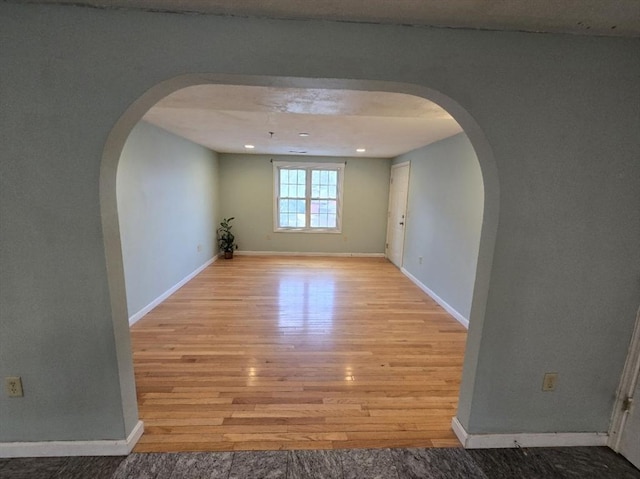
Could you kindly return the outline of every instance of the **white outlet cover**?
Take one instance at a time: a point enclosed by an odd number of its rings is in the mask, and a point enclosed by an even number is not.
[[[9,397],[23,397],[23,393],[22,382],[20,377],[6,377],[5,379],[6,389]]]

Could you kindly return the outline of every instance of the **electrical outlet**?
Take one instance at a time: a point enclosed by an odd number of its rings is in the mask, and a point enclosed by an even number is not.
[[[202,250],[202,246],[203,245],[199,244],[197,246],[197,252],[201,252]]]
[[[5,380],[6,387],[9,397],[23,397],[23,393],[22,382],[20,377],[6,377]]]
[[[548,392],[555,391],[558,379],[558,373],[545,373],[542,386],[542,391]]]
[[[419,264],[422,264],[423,262],[423,257],[421,256],[419,256],[418,260]]]

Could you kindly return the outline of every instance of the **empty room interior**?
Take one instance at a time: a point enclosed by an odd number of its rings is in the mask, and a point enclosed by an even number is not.
[[[322,448],[459,445],[450,426],[456,407],[479,246],[484,200],[481,170],[471,144],[455,120],[440,107],[426,99],[400,93],[201,84],[176,91],[155,104],[133,129],[123,148],[117,179],[118,209],[129,317],[132,332],[138,403],[146,431],[136,451]],[[222,219],[232,217],[236,259],[224,260],[214,232]],[[162,300],[204,269],[163,304]]]
[[[636,0],[573,2],[571,8],[557,2],[401,2],[392,10],[385,1],[301,2],[12,0],[0,3],[0,328],[0,457],[63,456],[125,456],[133,452],[423,448],[467,449],[605,446],[640,465],[639,359],[640,251],[640,7]],[[232,217],[233,257],[225,260],[218,241],[220,223]]]

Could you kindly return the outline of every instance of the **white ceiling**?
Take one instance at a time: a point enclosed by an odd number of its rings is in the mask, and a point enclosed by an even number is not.
[[[496,30],[567,33],[588,35],[627,36],[640,36],[640,0],[12,0],[27,3],[49,3],[83,5],[106,8],[122,8],[192,13],[289,19],[315,19],[371,23],[380,23]]]
[[[144,120],[221,153],[237,153],[333,156],[357,156],[390,158],[460,132],[461,128],[446,111],[426,99],[399,93],[225,85],[201,85],[182,89],[166,97],[147,112]],[[357,153],[357,148],[365,148],[365,152]],[[247,144],[254,145],[253,149],[244,148]]]

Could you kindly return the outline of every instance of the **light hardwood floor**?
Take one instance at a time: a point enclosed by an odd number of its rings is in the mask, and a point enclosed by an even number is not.
[[[272,257],[237,256],[232,260],[220,259],[132,327],[133,354],[140,415],[146,430],[135,451],[194,451],[459,446],[449,424],[455,414],[467,331],[387,260],[380,258]]]

